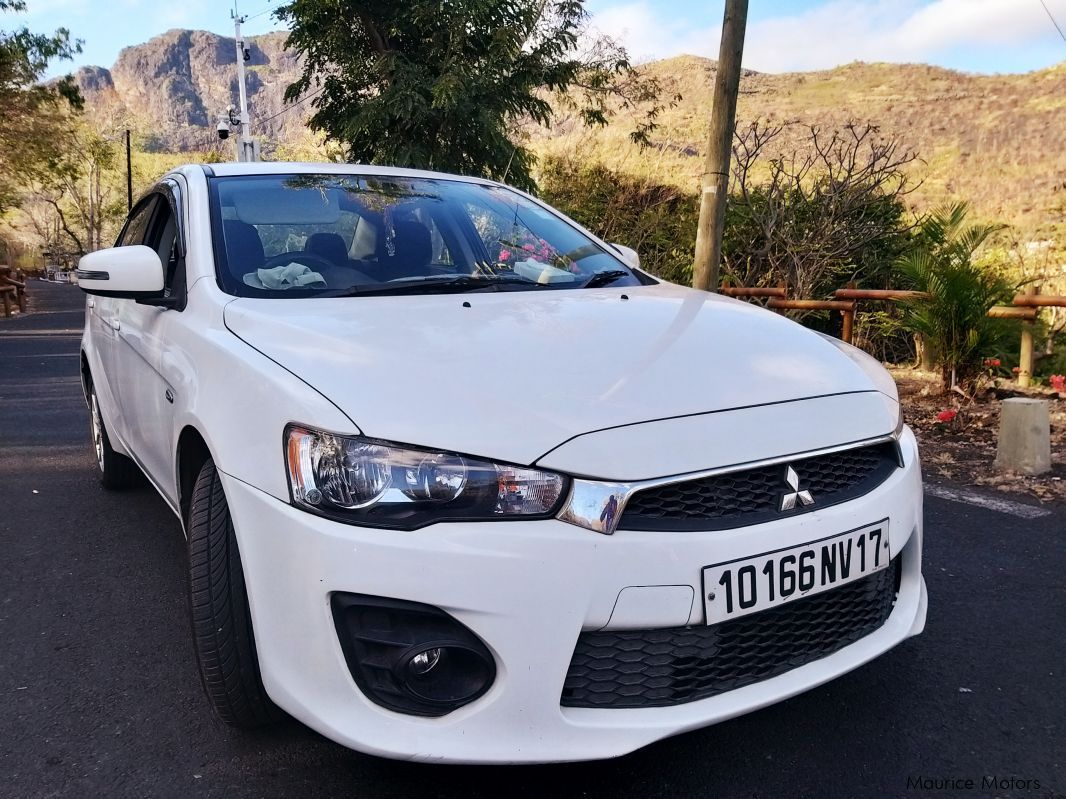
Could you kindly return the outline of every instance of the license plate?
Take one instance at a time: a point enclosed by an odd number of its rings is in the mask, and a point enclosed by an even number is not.
[[[714,624],[770,608],[856,580],[887,567],[890,560],[887,519],[878,523],[842,534],[817,540],[806,544],[705,567],[702,572],[706,624]]]

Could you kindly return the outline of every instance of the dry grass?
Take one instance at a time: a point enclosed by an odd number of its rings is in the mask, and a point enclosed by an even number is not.
[[[978,218],[1010,223],[1031,238],[1051,238],[1066,242],[1066,149],[1061,145],[1066,116],[1066,64],[1024,75],[976,76],[930,66],[856,63],[821,72],[776,74],[748,73],[742,78],[737,125],[764,118],[837,128],[849,121],[871,122],[918,152],[922,160],[911,166],[912,175],[924,183],[911,199],[919,209],[958,199],[970,201]],[[623,111],[603,130],[584,130],[575,118],[563,116],[552,130],[528,129],[533,148],[541,154],[575,154],[636,175],[665,179],[689,190],[698,189],[715,68],[713,61],[688,55],[648,64],[646,69],[660,78],[666,94],[682,93],[683,101],[662,113],[654,149],[641,151],[628,140],[634,114]]]

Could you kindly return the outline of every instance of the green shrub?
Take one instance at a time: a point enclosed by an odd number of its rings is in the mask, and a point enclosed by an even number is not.
[[[934,212],[921,221],[913,249],[897,262],[898,269],[911,288],[927,293],[927,297],[907,301],[903,305],[903,324],[911,331],[921,336],[936,354],[942,373],[944,391],[959,385],[964,386],[981,374],[984,359],[1001,348],[1007,330],[1002,320],[988,318],[987,312],[994,305],[1010,302],[1016,287],[993,270],[974,262],[974,254],[999,227],[966,224],[967,205],[957,204]]]
[[[658,183],[596,165],[577,164],[568,160],[549,158],[543,162],[538,181],[540,197],[562,211],[606,241],[619,243],[638,251],[644,269],[666,280],[683,284],[691,284],[693,256],[699,211],[698,195],[685,192],[673,185]]]

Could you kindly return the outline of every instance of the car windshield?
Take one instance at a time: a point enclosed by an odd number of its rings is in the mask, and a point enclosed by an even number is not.
[[[230,295],[266,297],[354,296],[482,291],[557,290],[648,284],[656,281],[633,269],[566,220],[511,189],[459,180],[370,176],[301,174],[211,178],[210,182],[216,258],[220,284]]]

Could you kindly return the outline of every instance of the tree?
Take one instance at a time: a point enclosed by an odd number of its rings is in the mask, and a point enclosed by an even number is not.
[[[612,105],[649,104],[646,118],[631,135],[644,144],[658,112],[659,84],[635,71],[622,47],[606,37],[588,35],[584,0],[292,0],[274,13],[292,29],[287,45],[303,59],[303,74],[286,91],[287,102],[313,96],[310,126],[346,148],[346,160],[432,169],[499,179],[532,189],[533,154],[520,143],[520,125],[528,119],[547,127],[553,120],[551,93],[567,92],[586,125],[605,125]]]
[[[911,288],[927,295],[905,302],[903,324],[931,346],[942,369],[944,391],[968,384],[980,373],[984,358],[995,350],[1003,334],[1001,321],[987,317],[988,310],[995,305],[1009,302],[1017,287],[996,271],[975,262],[974,255],[1002,225],[967,225],[967,205],[960,203],[933,212],[923,219],[919,227],[914,248],[897,262],[897,267]]]
[[[876,125],[851,123],[838,130],[826,131],[816,126],[792,124],[775,125],[757,121],[735,132],[733,153],[731,198],[727,210],[723,273],[743,285],[772,284],[786,280],[796,297],[820,297],[856,278],[870,283],[888,275],[893,261],[907,248],[909,226],[905,221],[904,199],[913,189],[903,169],[917,157],[896,139],[881,136]]]
[[[0,122],[0,214],[16,201],[19,184],[25,178],[43,170],[53,170],[62,154],[62,147],[56,136],[66,125],[66,113],[70,108],[81,109],[82,100],[71,76],[49,84],[41,84],[40,80],[51,61],[69,59],[80,50],[80,42],[71,40],[69,31],[60,27],[53,35],[36,34],[23,27],[12,31],[0,31]],[[18,12],[26,9],[24,0],[0,0],[0,12]]]

